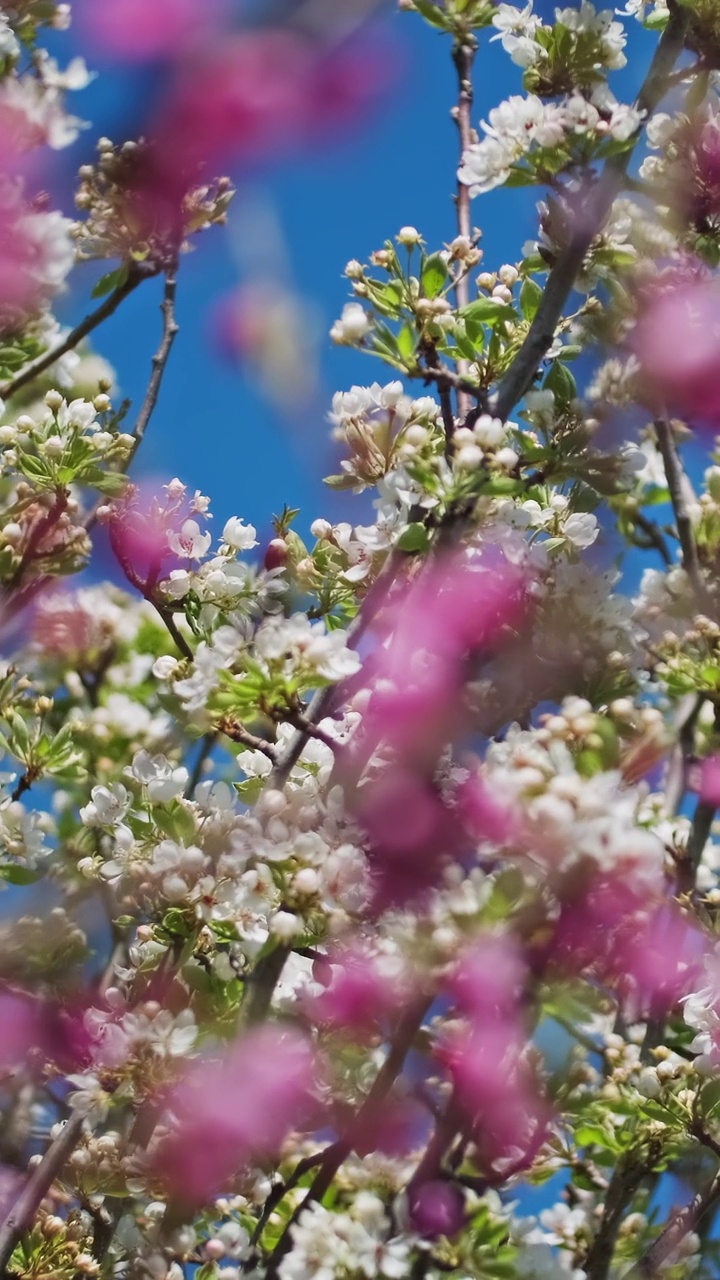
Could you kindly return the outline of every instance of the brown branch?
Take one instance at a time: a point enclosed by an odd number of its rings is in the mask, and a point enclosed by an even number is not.
[[[473,143],[472,113],[473,99],[472,70],[477,47],[476,42],[469,34],[456,41],[453,51],[453,59],[458,79],[458,101],[453,113],[459,133],[461,159]],[[472,242],[471,200],[469,187],[458,180],[456,201],[458,233]],[[461,268],[454,283],[457,306],[461,309],[469,304],[469,276],[466,269]],[[457,392],[459,416],[465,417],[470,410],[467,388],[458,385]],[[466,380],[469,364],[464,358],[456,362],[461,379]],[[439,382],[438,389],[443,393]]]
[[[10,798],[13,803],[19,801],[24,794],[31,789],[33,783],[39,775],[35,769],[28,766],[19,779],[12,793]]]
[[[648,518],[641,512],[637,512],[632,517],[633,524],[645,534],[646,541],[635,543],[643,549],[654,548],[660,556],[666,568],[671,568],[673,564],[673,559],[665,537],[656,523]]]
[[[707,608],[709,603],[707,587],[700,562],[689,511],[690,487],[680,458],[672,428],[666,419],[655,419],[654,426],[658,448],[662,458],[681,549],[683,567],[691,583],[700,607]]]
[[[144,436],[157,403],[163,378],[175,338],[179,330],[175,314],[177,283],[177,260],[169,264],[165,271],[165,280],[161,310],[163,318],[163,332],[160,344],[152,360],[152,371],[145,397],[133,431],[134,443],[128,459],[125,465],[129,466],[135,456]]]
[[[624,1213],[649,1169],[647,1159],[638,1159],[637,1154],[628,1153],[620,1157],[604,1195],[602,1215],[597,1232],[590,1246],[584,1265],[587,1280],[607,1280],[612,1262],[617,1237]]]
[[[416,1034],[422,1023],[428,1007],[428,1000],[424,997],[415,1002],[406,1012],[400,1022],[395,1036],[392,1041],[386,1058],[354,1119],[343,1136],[324,1151],[319,1171],[302,1202],[297,1206],[281,1235],[269,1260],[266,1280],[272,1280],[276,1276],[279,1263],[292,1245],[291,1231],[304,1210],[324,1196],[341,1166],[351,1153],[362,1136],[378,1105],[386,1098],[403,1066]]]
[[[82,1132],[84,1119],[79,1113],[73,1112],[31,1175],[22,1191],[0,1226],[0,1277],[4,1279],[9,1276],[8,1266],[13,1253],[21,1238],[32,1226],[36,1213],[78,1142]]]
[[[577,218],[573,235],[552,268],[539,307],[520,350],[502,379],[492,403],[492,412],[505,421],[532,384],[537,371],[553,342],[557,325],[592,242],[601,230],[616,197],[620,194],[634,149],[641,132],[640,128],[633,141],[623,153],[608,160],[581,216]],[[650,116],[666,93],[668,79],[683,48],[689,14],[686,6],[670,0],[670,17],[656,49],[649,71],[636,99],[636,108]]]
[[[696,1228],[708,1212],[720,1203],[720,1176],[716,1176],[704,1191],[697,1193],[690,1204],[672,1216],[663,1230],[637,1264],[636,1274],[644,1280],[654,1280],[658,1275],[663,1264],[667,1259],[679,1246],[685,1237]]]
[[[50,368],[60,358],[76,348],[85,338],[114,313],[128,295],[144,280],[156,274],[156,270],[149,270],[134,264],[129,269],[126,281],[109,295],[97,309],[86,316],[59,344],[25,367],[12,379],[0,387],[0,398],[7,400]]]
[[[435,367],[428,366],[421,371],[426,383],[431,381],[444,382],[450,387],[463,392],[482,402],[486,396],[484,390],[468,378],[457,374],[448,367]]]
[[[292,948],[281,944],[257,962],[251,974],[245,978],[241,1007],[241,1023],[244,1028],[256,1025],[265,1019],[270,1008],[274,992]]]
[[[217,731],[233,741],[245,746],[252,750],[259,751],[275,764],[277,753],[273,744],[247,730],[231,716],[225,716],[218,722]]]

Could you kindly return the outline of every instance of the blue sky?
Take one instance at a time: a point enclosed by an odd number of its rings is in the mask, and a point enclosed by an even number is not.
[[[392,0],[372,30],[397,69],[393,87],[343,138],[272,161],[251,173],[234,173],[240,194],[227,231],[209,232],[182,263],[178,297],[179,336],[157,410],[137,464],[139,472],[166,477],[175,475],[212,496],[216,526],[230,514],[239,514],[265,532],[284,503],[302,508],[301,529],[320,513],[336,519],[364,519],[367,511],[356,499],[330,493],[321,480],[333,468],[325,418],[333,390],[393,377],[380,363],[321,340],[322,382],[312,407],[280,414],[218,349],[212,334],[212,309],[262,249],[247,234],[247,201],[260,202],[281,227],[285,257],[280,276],[313,303],[323,336],[349,296],[342,268],[351,257],[363,258],[406,223],[417,226],[431,246],[438,247],[456,232],[452,198],[457,160],[456,130],[449,113],[456,91],[448,38],[427,27],[416,14],[398,13]],[[75,36],[56,41],[59,58],[79,49],[100,73],[90,88],[74,98],[73,107],[93,125],[63,160],[72,169],[92,155],[95,138],[104,132],[117,141],[138,131],[142,105],[160,88],[161,69],[128,70],[104,64]],[[139,406],[159,332],[159,287],[153,282],[131,297],[97,335],[97,347],[115,366],[121,391]],[[542,193],[526,189],[519,192],[497,192],[474,203],[474,218],[482,229],[487,269],[518,258],[522,243],[534,231],[534,205]],[[476,71],[477,121],[501,98],[520,90],[520,72],[485,33]],[[616,92],[633,95],[653,43],[632,23],[629,66],[615,77]],[[86,311],[93,268],[84,268],[72,295],[62,305],[63,318],[73,323]]]

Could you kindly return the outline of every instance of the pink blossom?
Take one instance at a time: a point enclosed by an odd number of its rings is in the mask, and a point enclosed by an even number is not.
[[[487,1016],[497,1016],[498,1011],[503,1013],[516,1008],[522,993],[526,970],[517,946],[511,939],[499,935],[495,936],[489,934],[478,939],[463,956],[449,977],[447,986],[462,1012],[476,1019]]]
[[[640,1004],[642,1009],[660,1007],[669,1010],[682,996],[701,962],[706,943],[702,934],[672,905],[641,897],[617,877],[599,878],[565,903],[545,957],[573,976],[594,974]]]
[[[153,590],[164,572],[203,557],[212,542],[210,533],[202,532],[198,521],[188,517],[193,510],[205,515],[195,500],[188,500],[186,488],[177,479],[162,487],[146,484],[129,486],[124,496],[111,507],[107,522],[111,547],[130,582],[142,591]]]
[[[30,1051],[39,1047],[39,1042],[44,1039],[40,1004],[37,1000],[5,992],[0,992],[0,1025],[2,1025],[2,1039],[0,1043],[0,1070],[16,1069],[25,1064]]]
[[[173,56],[190,51],[195,43],[215,27],[225,6],[223,0],[117,0],[86,0],[80,11],[83,31],[94,48],[114,60],[142,61]]]
[[[266,1025],[245,1034],[218,1057],[191,1064],[183,1081],[174,1089],[167,1103],[176,1120],[176,1131],[160,1148],[158,1164],[172,1192],[185,1203],[195,1205],[208,1201],[247,1161],[275,1155],[290,1129],[306,1120],[310,1112],[315,1066],[312,1048],[304,1036],[292,1029]]]
[[[364,719],[365,735],[376,742],[386,741],[395,751],[416,760],[431,756],[460,728],[465,720],[460,696],[468,673],[468,662],[490,658],[504,631],[519,627],[527,616],[527,576],[495,552],[468,550],[441,558],[424,569],[385,612],[378,646],[367,666],[372,678],[370,705]]]
[[[335,1026],[352,1028],[355,1033],[376,1028],[381,1021],[400,1007],[408,995],[408,982],[395,973],[383,972],[380,958],[372,956],[355,947],[330,955],[331,979],[328,988],[313,1000],[309,1008],[310,1015],[319,1021]]]
[[[519,1170],[530,1165],[544,1139],[547,1125],[547,1106],[538,1093],[523,1055],[525,1041],[514,1010],[495,1017],[479,1019],[439,1048],[438,1053],[453,1081],[456,1101],[472,1128],[474,1140],[488,1169],[499,1170],[501,1166]]]
[[[339,771],[355,812],[369,836],[376,887],[376,907],[406,900],[436,884],[444,861],[481,839],[511,834],[513,823],[497,804],[492,803],[479,782],[455,793],[441,794],[433,780],[441,750],[465,731],[469,722],[462,694],[472,666],[491,660],[506,635],[526,621],[528,613],[528,576],[494,550],[465,549],[430,563],[382,612],[376,647],[362,668],[371,692],[361,731],[355,736]],[[380,749],[390,757],[384,769],[355,787],[369,759]]]
[[[390,63],[374,44],[367,44],[361,57],[360,47],[321,55],[313,43],[289,29],[269,28],[224,33],[183,63],[146,131],[151,144],[130,196],[128,216],[149,232],[180,236],[182,203],[192,185],[235,163],[265,163],[270,156],[313,141],[341,128],[388,82]]]
[[[695,424],[699,421],[716,426],[720,420],[720,282],[695,278],[649,295],[633,336],[633,348],[639,361],[646,396],[656,410],[675,412]]]
[[[429,1136],[430,1126],[427,1111],[415,1099],[395,1092],[388,1098],[376,1104],[369,1113],[363,1112],[362,1128],[353,1137],[353,1149],[361,1156],[374,1152],[380,1152],[394,1158],[406,1157],[417,1151]]]

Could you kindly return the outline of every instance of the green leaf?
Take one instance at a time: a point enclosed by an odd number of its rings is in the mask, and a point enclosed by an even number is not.
[[[34,455],[22,453],[18,457],[18,468],[27,478],[47,487],[52,481],[47,461]]]
[[[514,309],[510,306],[488,297],[482,297],[471,303],[459,313],[462,317],[473,322],[481,322],[490,327],[507,320],[518,321],[518,316]]]
[[[414,328],[406,322],[399,331],[397,337],[397,345],[399,353],[403,358],[408,359],[413,356],[416,348],[417,340],[417,334]]]
[[[429,24],[442,30],[449,30],[449,25],[448,16],[442,11],[438,5],[431,2],[431,0],[414,0],[414,7],[425,19]]]
[[[94,466],[91,471],[84,473],[81,478],[84,484],[90,485],[101,493],[113,497],[118,496],[123,493],[128,483],[128,476],[118,472],[104,471]]]
[[[565,405],[577,396],[577,387],[575,379],[562,362],[558,360],[554,360],[548,373],[543,383],[543,389],[552,390],[558,402]]]
[[[429,544],[429,537],[428,532],[424,525],[419,523],[413,523],[408,526],[398,540],[397,545],[398,549],[408,553],[422,552],[427,551]]]
[[[523,282],[520,293],[520,308],[524,319],[529,322],[533,320],[539,306],[543,293],[542,288],[533,280],[529,278]]]
[[[92,298],[96,299],[101,298],[120,288],[127,282],[129,271],[128,264],[124,263],[120,267],[102,276],[96,283],[91,293]]]
[[[36,883],[40,878],[39,873],[29,867],[16,864],[8,864],[4,865],[0,865],[0,879],[4,880],[6,883],[18,886],[26,886]]]
[[[426,260],[422,270],[421,281],[424,296],[431,299],[437,297],[442,290],[448,277],[448,267],[444,258],[439,252],[429,256]]]

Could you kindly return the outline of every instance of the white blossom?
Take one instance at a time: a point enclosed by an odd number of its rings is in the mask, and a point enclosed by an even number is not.
[[[212,535],[208,532],[203,533],[195,520],[189,519],[184,521],[180,530],[171,529],[168,534],[168,545],[179,557],[195,560],[199,560],[203,558],[209,549],[212,542]]]
[[[183,766],[173,766],[164,755],[151,756],[146,750],[141,750],[134,757],[128,773],[146,789],[149,801],[157,803],[166,803],[183,794],[189,778],[187,769]]]
[[[372,328],[372,323],[369,315],[359,303],[351,302],[345,305],[340,319],[333,326],[330,332],[331,340],[340,345],[355,345],[368,335]]]
[[[108,786],[99,785],[92,788],[91,793],[91,800],[87,805],[80,809],[80,817],[84,824],[91,827],[96,826],[107,826],[112,827],[118,824],[126,814],[130,805],[130,795],[126,788],[119,782]]]
[[[231,517],[224,526],[222,534],[222,541],[231,549],[243,551],[250,550],[258,545],[255,527],[251,525],[245,525],[243,521],[237,517]]]

